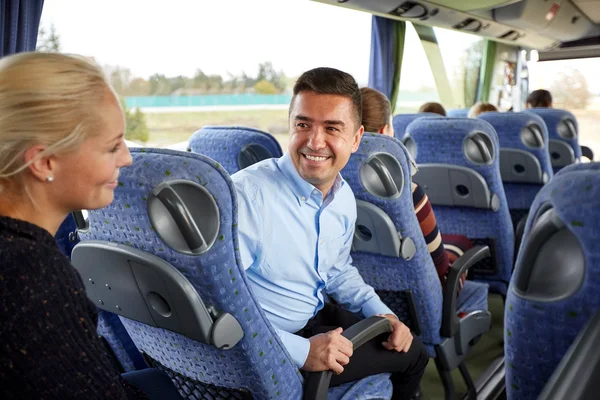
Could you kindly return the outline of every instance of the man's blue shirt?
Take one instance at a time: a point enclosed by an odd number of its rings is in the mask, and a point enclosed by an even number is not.
[[[322,193],[298,174],[287,152],[282,158],[263,161],[236,173],[232,177],[238,196],[238,223],[241,260],[246,271],[253,291],[270,321],[278,333],[297,366],[303,367],[310,348],[309,340],[293,334],[303,328],[306,324],[324,305],[323,291],[351,312],[361,312],[365,317],[392,312],[379,298],[371,287],[365,283],[351,262],[350,253],[356,219],[356,201],[350,188],[339,174],[331,190],[324,200]]]

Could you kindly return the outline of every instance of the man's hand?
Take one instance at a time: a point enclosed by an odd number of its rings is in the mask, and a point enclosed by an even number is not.
[[[308,356],[302,369],[306,371],[321,371],[330,370],[337,374],[341,374],[344,370],[343,366],[349,363],[349,360],[353,353],[353,346],[351,341],[341,335],[343,331],[341,327],[326,333],[319,334],[309,338],[310,344],[310,348]]]
[[[392,314],[384,314],[386,315],[377,314],[377,316],[387,318],[390,322],[393,328],[392,332],[386,341],[381,344],[388,350],[394,350],[398,352],[408,352],[411,346],[413,340],[413,336],[408,327],[398,320],[396,316]]]

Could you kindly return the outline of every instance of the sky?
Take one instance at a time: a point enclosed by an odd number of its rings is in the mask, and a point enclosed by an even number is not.
[[[41,23],[46,27],[53,23],[60,37],[63,51],[91,56],[104,65],[117,65],[129,68],[134,75],[146,78],[156,72],[170,76],[183,75],[192,76],[199,67],[205,74],[236,75],[244,72],[255,76],[259,62],[271,61],[277,70],[283,70],[287,76],[296,76],[312,67],[327,66],[341,69],[352,74],[360,84],[366,84],[368,79],[371,32],[371,14],[304,0],[156,0],[46,0]],[[433,78],[423,50],[412,27],[408,27],[400,89],[415,90],[424,86],[433,86]],[[444,30],[438,36],[447,70],[451,70],[461,52],[477,38],[463,33]],[[600,58],[587,62],[583,67],[571,62],[562,62],[582,68],[593,89],[600,94]],[[543,72],[549,68],[537,69],[541,86],[556,72]]]

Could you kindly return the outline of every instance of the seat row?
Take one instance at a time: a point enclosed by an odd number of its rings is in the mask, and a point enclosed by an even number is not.
[[[435,128],[439,120],[416,120],[406,146],[393,138],[366,133],[361,145],[342,173],[353,189],[358,201],[359,217],[354,243],[353,260],[365,279],[426,344],[435,359],[448,394],[453,392],[449,371],[459,367],[470,388],[474,389],[463,360],[478,337],[489,329],[490,317],[487,311],[487,284],[506,295],[512,269],[512,249],[510,244],[498,245],[501,237],[510,238],[513,229],[499,228],[491,214],[511,223],[500,179],[498,138],[487,123],[475,120],[459,121],[457,130]],[[91,213],[87,233],[79,233],[83,239],[118,243],[128,251],[140,250],[139,263],[145,265],[150,254],[170,264],[170,268],[179,271],[200,297],[214,329],[219,318],[231,322],[217,329],[242,332],[238,346],[235,335],[223,339],[232,350],[217,349],[211,338],[195,336],[192,331],[206,329],[199,320],[197,324],[159,325],[156,319],[168,320],[175,310],[186,310],[173,299],[158,298],[151,306],[150,318],[141,322],[117,307],[128,303],[124,298],[109,299],[99,292],[100,285],[85,287],[105,311],[101,329],[125,369],[135,369],[140,360],[137,348],[145,355],[145,361],[166,369],[181,386],[203,391],[231,391],[236,396],[274,394],[263,374],[270,374],[278,382],[291,382],[291,393],[302,393],[302,379],[295,378],[284,368],[251,368],[245,378],[242,373],[248,362],[261,364],[262,360],[274,360],[274,353],[285,362],[287,355],[248,289],[235,249],[235,197],[228,175],[262,159],[281,156],[281,149],[274,138],[260,131],[236,127],[205,127],[190,138],[190,149],[210,156],[155,149],[132,150],[134,163],[122,178],[112,206]],[[464,226],[469,237],[482,239],[481,244],[454,264],[446,291],[442,291],[414,214],[410,186],[410,148],[421,169],[415,177],[426,189],[438,187],[435,166],[441,159],[429,163],[425,149],[439,130],[451,145],[436,148],[457,173],[444,172],[466,184],[457,204],[440,204],[437,195],[428,190],[442,228]],[[162,192],[184,203],[192,216],[197,212],[196,235],[186,237],[190,232],[160,198]],[[107,269],[106,256],[81,246],[80,265],[89,265],[87,259],[100,260],[85,273]],[[472,276],[480,282],[470,281],[457,299],[455,293],[459,275],[478,265],[480,270]],[[341,395],[366,390],[365,382],[361,381],[343,388],[331,389]],[[370,377],[369,387],[384,392],[388,390],[385,376]],[[112,271],[89,281],[108,282],[116,271]],[[264,336],[268,342],[247,340],[249,336]],[[128,260],[132,273],[138,278],[133,264]],[[196,182],[179,186],[179,181]],[[265,351],[265,347],[276,347],[275,351]],[[463,122],[473,125],[466,130]]]

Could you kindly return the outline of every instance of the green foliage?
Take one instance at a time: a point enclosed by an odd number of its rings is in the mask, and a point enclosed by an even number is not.
[[[466,107],[470,107],[476,102],[480,76],[482,60],[482,56],[484,45],[484,41],[477,41],[470,46],[467,50],[462,69],[464,71],[463,80],[463,96]]]
[[[553,103],[555,107],[567,109],[585,109],[589,103],[591,96],[585,76],[579,70],[572,68],[567,68],[555,75],[554,81],[549,89],[553,98]]]
[[[60,37],[57,33],[54,24],[51,24],[49,31],[44,27],[40,27],[38,32],[38,36],[36,50],[43,52],[61,52],[61,46]]]
[[[276,71],[271,62],[259,63],[257,77],[249,76],[244,72],[238,76],[228,73],[227,80],[218,74],[208,75],[198,68],[193,77],[180,76],[170,77],[157,73],[146,79],[134,76],[128,68],[117,66],[104,66],[105,73],[115,91],[121,96],[156,96],[218,94],[241,93],[247,92],[253,89],[258,93],[271,94],[281,93],[289,85],[289,80],[282,71]],[[61,52],[61,41],[53,23],[49,29],[41,27],[38,33],[37,51]],[[128,111],[132,120],[132,126],[145,127],[143,113],[139,115],[139,120],[135,120],[138,111],[132,112]]]
[[[259,94],[275,94],[279,93],[279,89],[271,82],[265,79],[262,79],[254,85],[255,92]]]
[[[180,76],[168,77],[163,74],[155,74],[146,79],[134,77],[129,69],[117,66],[105,66],[105,71],[110,80],[111,85],[120,96],[164,96],[177,95],[181,96],[192,95],[244,93],[253,89],[258,93],[279,94],[288,86],[290,81],[282,71],[277,72],[273,67],[271,62],[260,63],[258,73],[256,78],[243,73],[238,76],[228,73],[227,80],[219,75],[208,75],[198,68],[193,77]]]
[[[123,98],[121,98],[121,102],[125,116],[126,122],[126,126],[125,139],[134,141],[147,142],[149,138],[149,130],[147,126],[145,114],[138,107],[133,111],[128,108]]]

